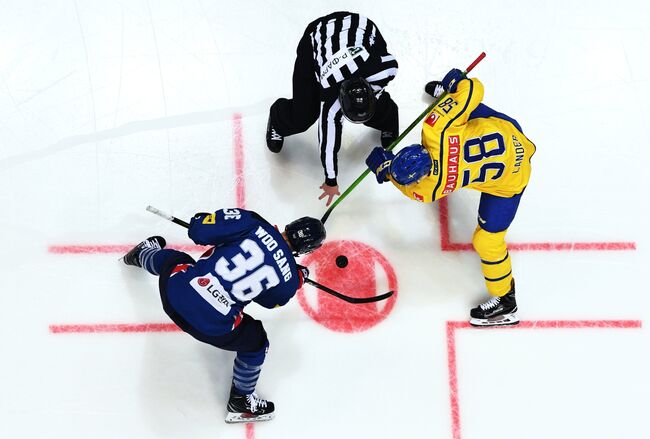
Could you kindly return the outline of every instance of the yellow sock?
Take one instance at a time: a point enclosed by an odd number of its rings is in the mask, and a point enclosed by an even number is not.
[[[505,237],[507,230],[496,233],[487,232],[478,226],[474,233],[472,241],[474,247],[481,259],[482,269],[488,292],[494,296],[502,296],[509,293],[512,279],[512,271],[511,262],[505,241]]]

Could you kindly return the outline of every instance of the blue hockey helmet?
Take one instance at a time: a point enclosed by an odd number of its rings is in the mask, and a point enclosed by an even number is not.
[[[310,252],[321,246],[326,236],[326,231],[322,222],[316,218],[308,217],[302,217],[286,225],[285,230],[285,236],[295,254],[305,254]]]
[[[395,182],[401,185],[408,185],[417,182],[431,172],[432,160],[427,150],[421,144],[414,144],[404,148],[398,152],[392,161],[390,168],[390,173]]]
[[[373,89],[366,79],[359,77],[353,77],[342,82],[339,91],[339,100],[343,114],[350,121],[354,123],[363,123],[368,121],[374,116],[376,104],[376,98]]]

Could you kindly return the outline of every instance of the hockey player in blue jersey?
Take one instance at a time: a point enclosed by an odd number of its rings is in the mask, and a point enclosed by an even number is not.
[[[255,388],[269,345],[268,338],[262,323],[244,312],[244,307],[252,301],[266,308],[273,308],[285,305],[294,295],[308,274],[307,269],[297,266],[294,256],[311,252],[320,246],[326,234],[323,224],[317,219],[304,217],[290,223],[282,233],[255,212],[239,209],[222,209],[211,214],[198,212],[190,221],[188,235],[196,244],[212,246],[196,261],[186,253],[164,248],[167,242],[160,236],[151,237],[136,246],[123,257],[124,263],[142,268],[159,277],[159,287],[163,308],[177,326],[198,340],[225,350],[237,352],[233,369],[233,377],[226,417],[227,423],[271,420],[274,415],[274,404],[257,396]]]

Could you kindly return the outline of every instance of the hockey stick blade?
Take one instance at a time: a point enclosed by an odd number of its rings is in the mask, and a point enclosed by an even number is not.
[[[304,278],[304,282],[314,286],[319,289],[329,294],[347,302],[355,304],[370,303],[381,301],[386,299],[390,297],[394,294],[394,291],[390,291],[386,293],[377,296],[365,297],[351,297],[338,292],[330,288],[320,284],[308,278]]]

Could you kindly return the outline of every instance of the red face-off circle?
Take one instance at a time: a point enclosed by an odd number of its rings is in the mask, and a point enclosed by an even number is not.
[[[393,268],[384,256],[369,245],[355,241],[341,240],[339,241],[329,241],[316,251],[306,256],[300,263],[310,269],[310,278],[343,294],[353,297],[369,297],[378,295],[391,290],[395,292],[390,298],[376,303],[354,304],[346,302],[306,284],[297,293],[298,302],[309,317],[324,326],[338,332],[359,332],[369,329],[385,319],[393,308],[397,295],[397,280]],[[339,256],[347,257],[347,266],[339,267],[336,262]]]

